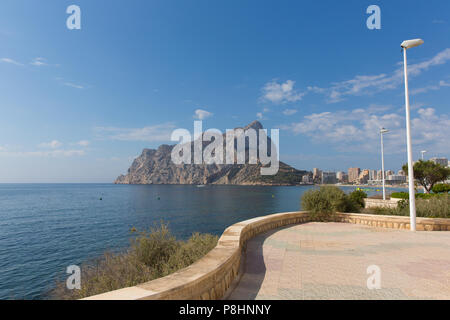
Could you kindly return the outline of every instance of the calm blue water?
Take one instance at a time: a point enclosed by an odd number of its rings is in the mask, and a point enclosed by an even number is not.
[[[140,230],[146,229],[162,219],[169,223],[170,228],[177,237],[185,239],[195,232],[206,232],[220,235],[226,227],[234,223],[254,217],[272,213],[298,210],[300,195],[312,186],[286,187],[221,186],[208,186],[201,188],[194,186],[87,184],[0,184],[0,299],[42,299],[54,285],[57,277],[63,276],[67,266],[74,264],[78,265],[85,261],[99,256],[106,250],[119,250],[127,247],[131,236],[130,230],[133,226]],[[344,189],[353,190],[352,186]]]

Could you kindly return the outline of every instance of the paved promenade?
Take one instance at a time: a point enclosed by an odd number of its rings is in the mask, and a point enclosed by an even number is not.
[[[403,230],[381,229],[347,223],[308,223],[278,229],[258,236],[250,240],[247,245],[245,272],[238,285],[228,298],[233,299],[450,299],[450,232],[412,232]],[[380,289],[368,289],[367,281],[370,276],[367,272],[367,268],[373,264],[380,268]]]

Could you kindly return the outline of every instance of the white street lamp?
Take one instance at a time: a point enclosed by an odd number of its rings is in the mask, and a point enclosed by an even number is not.
[[[388,132],[390,131],[384,128],[382,128],[380,129],[381,143],[381,148],[382,166],[382,180],[383,196],[383,200],[386,200],[385,185],[385,178],[384,159],[384,151],[383,138],[383,134]]]
[[[421,152],[421,159],[424,160],[424,154],[428,151],[424,150],[422,151]]]
[[[412,40],[407,40],[401,43],[401,47],[403,48],[404,58],[404,66],[405,88],[405,97],[406,119],[407,148],[408,160],[408,168],[409,190],[410,221],[410,227],[411,231],[416,231],[416,215],[415,200],[414,177],[413,167],[412,150],[411,138],[410,123],[410,113],[409,96],[408,83],[407,60],[407,56],[406,51],[411,48],[416,47],[424,43],[423,39],[416,39]]]

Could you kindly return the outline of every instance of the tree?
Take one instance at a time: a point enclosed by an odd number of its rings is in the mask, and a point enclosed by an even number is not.
[[[450,191],[450,184],[440,183],[441,184],[436,184],[432,189],[433,193],[437,194],[442,193],[449,193]]]
[[[450,168],[443,167],[442,165],[434,163],[433,161],[426,161],[420,160],[414,163],[413,169],[414,173],[414,177],[420,185],[424,187],[426,193],[429,193],[435,184],[439,182],[444,181],[450,176]],[[408,174],[408,166],[406,163],[402,168],[405,173]]]

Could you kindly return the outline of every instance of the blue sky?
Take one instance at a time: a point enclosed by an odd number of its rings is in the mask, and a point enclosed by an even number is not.
[[[226,129],[245,125],[258,118],[267,129],[280,128],[280,155],[282,160],[300,169],[346,170],[352,166],[375,169],[380,167],[378,127],[384,126],[392,131],[386,137],[386,167],[397,171],[406,160],[406,149],[401,43],[404,39],[423,38],[426,44],[409,51],[414,157],[418,157],[422,149],[428,150],[427,156],[449,156],[450,40],[450,2],[438,0],[420,1],[193,1],[101,1],[63,0],[43,1],[3,0],[0,5],[0,182],[110,182],[127,168],[144,147],[153,148],[167,142],[173,128],[186,128],[192,131],[194,118],[202,118],[204,128]],[[368,30],[366,8],[373,3],[381,7],[381,30]],[[71,3],[81,7],[81,30],[68,30],[66,9]]]

